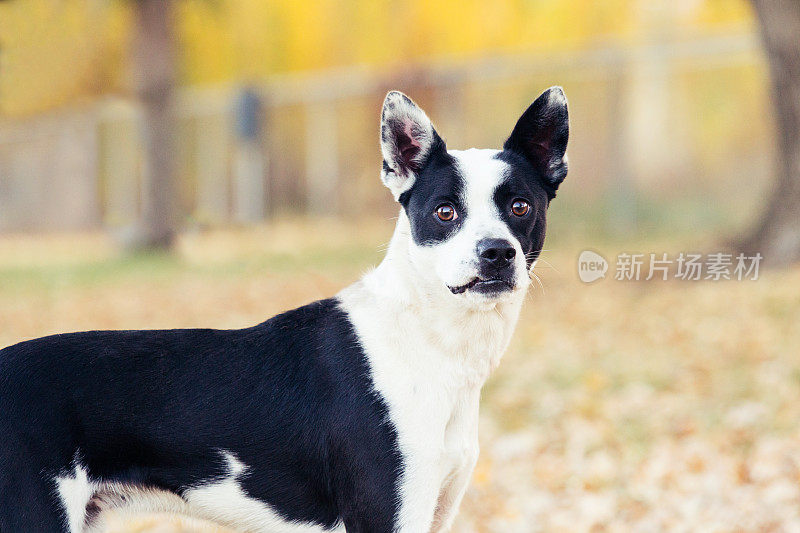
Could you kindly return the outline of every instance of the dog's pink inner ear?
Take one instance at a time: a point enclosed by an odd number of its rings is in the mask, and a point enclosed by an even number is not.
[[[391,120],[387,122],[392,138],[392,143],[394,147],[394,165],[402,174],[406,174],[410,171],[415,171],[419,170],[419,163],[417,159],[422,149],[422,144],[420,140],[422,133],[419,125],[414,122],[411,118],[405,117]]]
[[[416,170],[414,162],[414,158],[418,155],[421,149],[421,143],[415,138],[414,125],[410,119],[405,119],[403,125],[403,131],[398,135],[397,144],[400,151],[400,156],[403,161],[404,165],[411,169]]]

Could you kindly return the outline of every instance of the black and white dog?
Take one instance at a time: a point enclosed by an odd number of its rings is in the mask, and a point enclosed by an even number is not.
[[[480,389],[509,343],[545,234],[546,211],[567,171],[568,111],[563,90],[553,87],[536,99],[520,118],[502,150],[448,150],[423,110],[399,91],[387,94],[381,116],[382,180],[402,207],[387,255],[379,266],[335,297],[304,306],[243,330],[102,331],[57,335],[24,342],[0,351],[0,530],[4,533],[96,530],[110,506],[182,512],[244,531],[273,532],[424,533],[449,530],[478,456],[477,424]]]

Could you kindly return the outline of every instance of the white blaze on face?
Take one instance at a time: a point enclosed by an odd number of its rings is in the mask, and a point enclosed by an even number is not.
[[[464,224],[455,235],[444,244],[437,266],[438,273],[445,279],[452,280],[451,286],[467,283],[476,276],[478,267],[477,244],[480,240],[491,238],[504,239],[512,243],[516,251],[514,286],[521,286],[528,282],[527,276],[519,275],[525,271],[524,253],[520,244],[514,236],[501,216],[494,198],[496,190],[505,178],[509,165],[495,157],[500,151],[488,149],[471,149],[464,151],[449,151],[458,163],[459,169],[465,181],[465,187],[462,193],[462,201],[466,209]]]

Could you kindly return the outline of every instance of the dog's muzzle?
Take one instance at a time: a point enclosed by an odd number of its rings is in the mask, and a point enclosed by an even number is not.
[[[458,295],[470,291],[488,295],[497,294],[514,289],[514,285],[510,280],[499,278],[483,278],[477,277],[465,284],[460,286],[448,286],[449,290],[454,294]]]
[[[514,260],[516,256],[516,250],[512,243],[505,239],[495,238],[485,238],[476,243],[476,252],[478,259],[478,275],[467,283],[459,286],[447,286],[453,294],[461,294],[468,291],[489,295],[497,294],[515,289],[515,267]]]

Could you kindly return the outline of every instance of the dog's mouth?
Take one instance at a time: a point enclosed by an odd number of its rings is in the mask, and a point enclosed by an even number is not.
[[[484,279],[477,277],[465,284],[458,286],[448,286],[448,288],[454,295],[462,294],[469,290],[479,293],[486,294],[494,294],[513,289],[513,285],[508,280],[499,278],[488,278]]]

